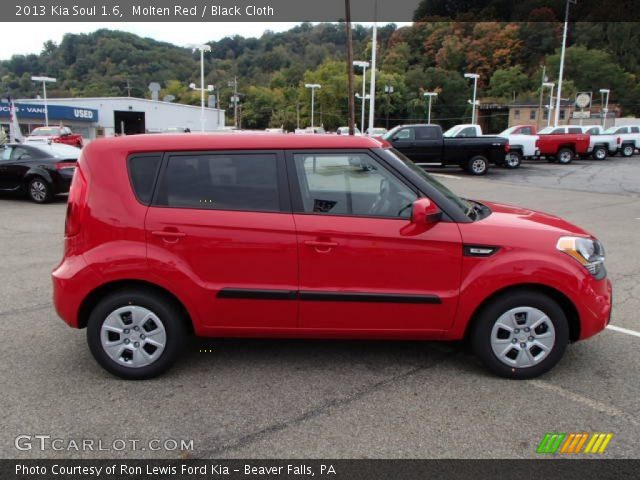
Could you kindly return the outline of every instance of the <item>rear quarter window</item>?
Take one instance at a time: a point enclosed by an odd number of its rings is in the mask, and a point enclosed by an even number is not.
[[[129,171],[131,183],[135,194],[139,201],[146,205],[150,204],[157,174],[162,158],[160,154],[152,155],[137,155],[129,158]]]

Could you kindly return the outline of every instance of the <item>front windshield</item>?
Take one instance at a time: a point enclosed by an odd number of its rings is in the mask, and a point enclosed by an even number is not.
[[[61,159],[77,160],[81,152],[81,149],[65,144],[55,143],[50,144],[44,144],[40,145],[30,144],[35,148],[50,157]]]
[[[383,150],[399,159],[413,171],[419,175],[438,191],[458,206],[465,214],[471,218],[473,218],[474,206],[472,203],[458,196],[441,183],[434,178],[408,158],[394,148],[392,148]]]
[[[546,127],[539,131],[539,134],[549,134],[553,131],[554,127]]]
[[[390,140],[393,136],[402,126],[400,125],[393,128],[384,134],[382,137],[385,140]]]
[[[616,133],[618,127],[614,126],[608,128],[603,132],[606,134],[612,134]]]
[[[465,126],[460,125],[459,126],[455,126],[449,129],[443,133],[444,138],[445,137],[455,137],[460,131]]]
[[[507,136],[511,134],[517,127],[518,126],[515,126],[508,128],[500,133],[499,136]]]

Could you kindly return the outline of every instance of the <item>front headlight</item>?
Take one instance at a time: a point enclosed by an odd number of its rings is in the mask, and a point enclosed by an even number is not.
[[[606,275],[606,271],[604,266],[605,254],[604,246],[595,238],[579,237],[574,237],[566,236],[559,239],[556,246],[557,249],[571,256],[587,269],[596,279],[603,279]]]

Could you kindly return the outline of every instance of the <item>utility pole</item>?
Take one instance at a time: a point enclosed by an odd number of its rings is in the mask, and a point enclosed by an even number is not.
[[[351,21],[350,0],[345,0],[346,18],[347,53],[347,61],[346,61],[348,77],[348,117],[349,135],[355,135],[355,110],[354,83],[353,60],[352,30],[351,25]]]
[[[389,124],[390,104],[390,99],[391,95],[394,91],[394,87],[390,85],[385,85],[384,90],[384,91],[387,95],[387,102],[386,123],[386,129],[389,130]]]
[[[299,129],[300,129],[300,105],[299,101],[297,102],[296,103],[296,128]]]
[[[369,120],[369,125],[370,132],[374,127],[375,115],[374,117],[375,109],[375,101],[376,79],[376,70],[377,48],[377,0],[374,0],[374,21],[372,37],[372,49],[371,68],[370,91]]]

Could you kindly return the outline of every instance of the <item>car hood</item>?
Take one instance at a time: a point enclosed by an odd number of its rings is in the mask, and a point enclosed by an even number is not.
[[[36,135],[34,136],[30,136],[26,137],[27,141],[47,141],[58,137],[59,136],[51,135],[46,136],[44,135]]]
[[[486,201],[478,202],[489,207],[493,213],[483,219],[475,222],[459,224],[464,242],[470,244],[501,245],[511,245],[519,247],[527,247],[533,250],[539,250],[541,246],[554,247],[559,237],[567,235],[586,236],[592,236],[588,231],[557,216],[520,207]]]

